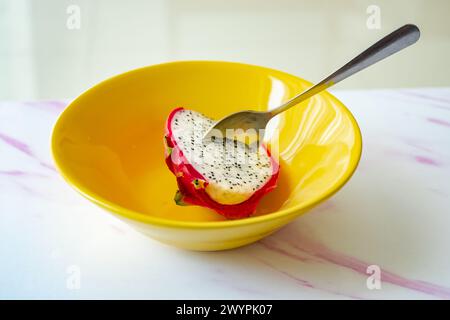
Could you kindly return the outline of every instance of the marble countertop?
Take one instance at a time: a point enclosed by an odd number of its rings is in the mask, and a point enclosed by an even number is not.
[[[164,245],[147,238],[84,199],[68,186],[54,169],[49,150],[51,129],[59,114],[68,103],[63,101],[19,102],[0,102],[0,298],[69,298],[228,299],[335,299],[450,298],[450,88],[356,91],[335,91],[336,96],[342,100],[354,114],[362,129],[364,148],[360,167],[347,185],[331,199],[273,235],[253,245],[229,251],[206,253],[184,251]],[[379,268],[382,282],[376,283]]]

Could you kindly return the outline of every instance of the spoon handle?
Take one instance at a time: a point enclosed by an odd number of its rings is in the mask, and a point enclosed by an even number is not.
[[[326,89],[354,74],[399,51],[415,43],[420,38],[420,31],[417,26],[411,24],[407,24],[381,39],[335,72],[317,84],[296,96],[270,112],[272,116],[276,115]]]

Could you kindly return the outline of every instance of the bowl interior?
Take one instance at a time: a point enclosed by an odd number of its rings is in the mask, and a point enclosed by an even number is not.
[[[177,188],[175,178],[166,167],[164,160],[163,141],[164,124],[169,111],[180,106],[199,111],[213,118],[218,118],[243,109],[265,109],[274,107],[311,85],[306,81],[281,72],[260,67],[234,63],[197,61],[170,63],[138,69],[115,77],[101,83],[81,95],[63,112],[54,129],[52,145],[53,154],[58,167],[68,182],[89,198],[97,202],[117,206],[117,212],[124,208],[149,216],[172,220],[197,221],[212,221],[223,220],[220,215],[200,207],[179,207],[174,204],[173,197]],[[316,203],[330,195],[345,183],[357,166],[361,150],[361,140],[358,126],[346,108],[329,93],[323,93],[271,120],[270,127],[279,129],[279,152],[281,168],[278,188],[263,199],[255,215],[261,215],[286,209],[301,208]]]

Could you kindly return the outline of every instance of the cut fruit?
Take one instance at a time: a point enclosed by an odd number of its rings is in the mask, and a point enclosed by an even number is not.
[[[265,146],[255,144],[249,145],[233,139],[214,137],[208,142],[201,141],[204,133],[214,124],[213,120],[199,113],[181,108],[177,108],[171,112],[166,123],[165,135],[166,157],[166,162],[169,168],[176,176],[179,189],[175,197],[175,203],[182,205],[191,204],[210,208],[229,219],[236,219],[246,217],[255,212],[258,203],[263,196],[275,188],[278,176],[279,166]]]

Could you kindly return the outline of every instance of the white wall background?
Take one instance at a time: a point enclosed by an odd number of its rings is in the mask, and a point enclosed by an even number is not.
[[[225,1],[195,0],[0,0],[0,99],[15,100],[73,98],[89,87],[107,77],[137,67],[173,60],[196,59],[229,60],[263,65],[283,70],[313,81],[318,80],[379,38],[405,23],[415,23],[422,29],[422,38],[417,45],[340,84],[339,88],[357,88],[449,86],[450,54],[450,0],[229,0]],[[369,5],[377,5],[381,10],[381,29],[368,29],[366,23],[369,16],[366,11]],[[80,7],[81,29],[69,30],[66,25],[69,15],[66,11],[70,4]]]

